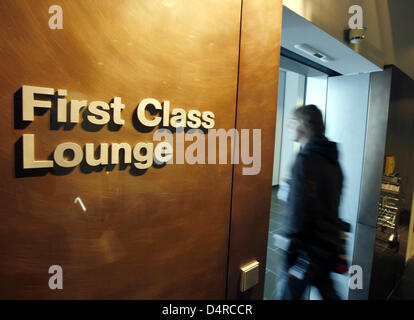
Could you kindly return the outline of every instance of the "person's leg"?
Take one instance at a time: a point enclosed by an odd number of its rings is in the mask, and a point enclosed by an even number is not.
[[[321,295],[324,300],[341,300],[341,299],[337,293],[336,289],[334,287],[333,282],[330,276],[329,272],[327,272],[323,274],[320,274],[316,277],[313,278],[311,282],[319,291]]]
[[[280,290],[278,288],[278,293],[277,300],[298,300],[302,299],[303,295],[304,292],[307,286],[307,281],[304,279],[299,279],[289,274],[285,274],[282,280],[281,278],[280,285],[281,285]]]
[[[287,255],[283,269],[284,269],[280,278],[276,285],[276,289],[275,300],[300,300],[303,296],[304,291],[308,285],[308,281],[306,277],[305,278],[306,271],[297,260],[289,259],[289,255]],[[294,261],[294,264],[291,262]]]

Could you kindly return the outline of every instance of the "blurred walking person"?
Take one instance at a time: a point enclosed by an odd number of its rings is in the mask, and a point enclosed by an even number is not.
[[[330,141],[323,135],[325,131],[321,111],[315,105],[306,105],[295,110],[288,126],[293,140],[300,143],[301,149],[293,163],[289,192],[286,207],[283,239],[287,240],[286,251],[285,272],[278,284],[276,299],[287,300],[296,300],[301,299],[306,288],[311,285],[317,288],[324,299],[340,299],[334,287],[330,272],[347,273],[347,265],[345,256],[345,241],[342,236],[343,231],[349,231],[349,226],[338,218],[338,210],[343,182],[343,176],[338,160],[337,144]]]

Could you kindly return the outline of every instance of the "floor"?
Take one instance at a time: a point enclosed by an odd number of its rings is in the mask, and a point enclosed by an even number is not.
[[[266,268],[265,282],[264,300],[273,300],[276,288],[283,269],[284,251],[279,248],[274,244],[273,235],[280,233],[283,226],[284,202],[278,199],[278,189],[274,187],[272,191],[271,202],[271,207],[269,227]],[[308,299],[310,294],[309,288],[304,293],[304,299]]]
[[[390,300],[414,300],[414,258],[411,258],[413,259],[409,260],[404,271],[404,273],[396,288],[392,294],[390,298]]]
[[[406,241],[404,240],[407,236],[407,230],[399,227],[400,241],[400,245],[397,247],[390,248],[388,242],[383,240],[388,238],[390,233],[388,232],[383,233],[380,228],[378,228],[376,237],[374,255],[371,274],[369,300],[384,300],[388,298],[402,276],[404,271],[405,261]]]
[[[277,280],[280,276],[282,259],[283,259],[283,251],[274,245],[273,235],[278,233],[278,232],[282,226],[283,213],[284,203],[277,198],[277,189],[273,189],[271,199],[271,207],[269,227],[268,243],[267,254],[266,269],[265,284],[264,299],[269,300],[273,299],[274,292],[276,288]]]
[[[390,247],[387,240],[391,231],[387,229],[383,230],[378,227],[376,236],[374,256],[372,267],[369,300],[400,299],[404,299],[403,296],[410,292],[405,289],[410,286],[410,280],[414,282],[414,271],[413,262],[405,263],[408,234],[409,228],[410,212],[400,212],[400,217],[398,225],[399,242],[399,246],[394,247]],[[414,290],[414,286],[411,286],[413,293],[409,299],[413,299]],[[401,285],[401,291],[398,289]]]
[[[273,235],[279,233],[283,227],[284,202],[278,199],[277,195],[278,191],[275,187],[272,191],[271,202],[271,207],[269,229],[267,255],[265,281],[264,300],[272,300],[281,274],[284,252],[274,244]],[[389,297],[390,300],[414,300],[414,257],[406,265],[403,275],[392,293]],[[389,292],[396,280],[391,279],[389,269],[395,270],[391,268],[389,263],[379,263],[384,268],[378,268],[386,274],[378,274],[375,282],[384,288],[383,292],[379,292],[383,300],[385,297]],[[389,250],[385,250],[388,255],[381,254],[381,255],[376,254],[375,256],[386,258],[390,255]],[[387,284],[386,279],[393,280],[394,282]],[[383,247],[376,245],[376,251],[381,249]],[[397,278],[399,272],[393,272]],[[375,297],[370,297],[370,299],[375,299]],[[305,297],[310,293],[308,292]]]

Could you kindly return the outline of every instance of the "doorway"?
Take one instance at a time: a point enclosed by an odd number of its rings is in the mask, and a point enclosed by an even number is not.
[[[283,218],[285,203],[287,197],[291,166],[296,155],[300,148],[299,144],[290,140],[287,124],[290,116],[297,107],[306,104],[315,104],[321,111],[325,120],[327,86],[328,78],[327,74],[284,56],[281,56],[279,75],[278,101],[277,105],[274,162],[273,170],[271,203],[269,227],[266,268],[264,299],[269,300],[273,299],[274,295],[283,267],[283,258],[284,254],[283,250],[274,243],[274,235],[279,234],[283,231]],[[309,292],[305,292],[304,298],[309,298]]]

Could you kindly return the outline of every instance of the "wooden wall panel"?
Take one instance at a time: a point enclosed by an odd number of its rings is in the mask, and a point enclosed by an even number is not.
[[[282,5],[280,1],[244,0],[241,44],[240,37],[241,1],[203,1],[103,0],[17,1],[0,2],[0,103],[2,114],[0,118],[0,203],[0,298],[69,298],[164,299],[191,298],[224,299],[227,282],[227,298],[258,298],[262,297],[271,184]],[[152,132],[139,132],[133,124],[132,117],[138,102],[147,97],[171,101],[172,107],[213,111],[216,116],[216,128],[262,128],[262,169],[258,176],[242,176],[240,165],[230,165],[174,165],[137,172],[127,167],[101,168],[97,173],[84,165],[70,171],[32,172],[22,175],[18,164],[19,142],[24,133],[35,134],[36,158],[47,159],[60,142],[99,143],[152,141]],[[24,127],[16,122],[19,90],[23,84],[68,90],[68,99],[109,101],[117,95],[127,107],[122,114],[127,123],[120,128],[104,127],[97,131],[81,124],[72,127],[58,128],[50,123],[50,112],[35,116],[35,121]],[[239,295],[239,267],[253,258],[261,261],[260,284],[245,294]],[[64,274],[64,289],[51,291],[47,285],[50,265],[62,265]],[[50,30],[48,8],[55,3],[63,7],[63,30]],[[84,213],[74,200],[79,196],[88,209]],[[238,74],[239,44],[240,48],[239,79]]]
[[[262,0],[243,0],[241,34],[238,93],[237,116],[236,129],[261,129],[261,170],[259,174],[250,176],[242,174],[243,165],[235,165],[233,181],[231,223],[230,239],[228,289],[227,299],[261,299],[263,295],[269,218],[274,150],[277,95],[280,54],[282,12],[282,1]],[[259,284],[243,294],[239,292],[240,266],[257,259],[260,264]]]
[[[40,0],[36,1],[10,0],[0,2],[0,107],[0,164],[0,298],[50,298],[108,298],[125,299],[225,298],[232,165],[171,165],[160,169],[152,167],[143,174],[117,167],[96,172],[78,166],[71,172],[34,173],[30,176],[17,177],[15,170],[15,146],[24,133],[35,134],[36,158],[46,160],[60,142],[97,143],[152,141],[152,132],[142,134],[132,124],[132,115],[139,101],[148,97],[171,101],[172,106],[214,111],[216,118],[216,128],[233,128],[235,122],[241,1],[211,0],[207,1],[101,0]],[[118,131],[104,126],[100,131],[86,130],[80,123],[73,128],[50,128],[50,112],[35,117],[35,121],[23,129],[14,126],[14,95],[24,84],[68,90],[68,99],[108,101],[118,95],[126,106],[122,114],[126,122]],[[252,116],[252,123],[239,112],[239,125],[256,127],[268,111],[274,111],[273,101],[266,97],[270,80],[267,69],[277,67],[277,56],[267,49],[254,57],[246,51],[241,65],[248,72],[242,77],[241,110],[248,108],[246,116]],[[276,10],[275,31],[269,30],[270,39],[264,39],[263,28],[269,28],[268,16],[264,16],[264,24],[258,19],[250,21],[259,28],[258,39],[251,43],[261,47],[279,38],[272,33],[280,31],[279,8]],[[64,278],[63,290],[49,290],[48,285],[50,265],[62,265]],[[255,91],[252,96],[246,95],[247,84],[243,79],[250,74],[258,77],[256,83],[264,82],[258,89],[265,95],[254,106],[258,113],[254,117],[249,99],[258,98],[253,79],[250,83]],[[53,3],[63,7],[63,30],[50,30],[48,9]],[[259,74],[254,71],[260,59],[271,60]],[[87,209],[84,213],[74,199],[81,197]],[[269,173],[268,164],[264,164],[263,174]],[[274,132],[271,120],[266,130]],[[265,8],[253,8],[260,15]],[[247,5],[254,6],[255,1],[246,1]],[[241,195],[236,187],[236,196]]]

